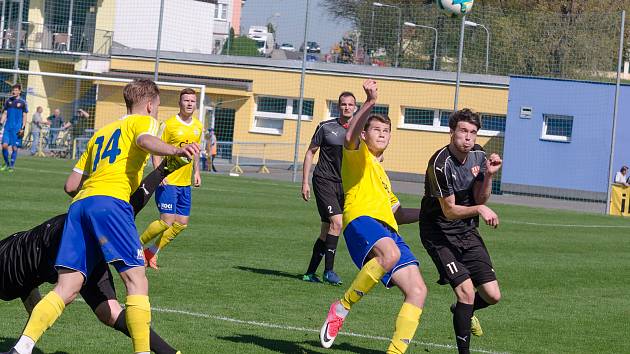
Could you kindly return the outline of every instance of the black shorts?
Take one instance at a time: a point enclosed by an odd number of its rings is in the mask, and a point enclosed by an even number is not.
[[[116,294],[112,274],[107,263],[104,261],[100,261],[95,267],[90,276],[81,289],[80,293],[83,298],[90,307],[94,311],[98,305],[105,301],[116,299]]]
[[[330,217],[336,215],[340,215],[343,213],[344,195],[342,183],[315,176],[312,180],[313,190],[321,220],[322,222],[329,223],[330,221]]]
[[[464,236],[468,238],[468,242],[469,247],[462,247],[449,242],[445,236],[438,233],[440,232],[421,230],[421,240],[425,248],[432,259],[440,275],[438,282],[440,285],[450,284],[453,289],[468,279],[471,279],[475,287],[496,280],[496,275],[488,252],[477,230],[471,231]]]

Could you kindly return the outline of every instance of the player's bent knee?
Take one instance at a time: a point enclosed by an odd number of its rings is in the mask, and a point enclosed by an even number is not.
[[[148,279],[146,278],[145,269],[144,267],[135,267],[119,274],[126,287],[128,295],[148,295]]]
[[[462,303],[470,304],[474,303],[475,294],[475,290],[470,280],[469,279],[455,288],[455,291],[458,301]]]
[[[485,299],[490,305],[494,305],[498,303],[501,299],[501,295],[500,290],[497,289],[497,290],[491,293],[487,294],[487,299]]]

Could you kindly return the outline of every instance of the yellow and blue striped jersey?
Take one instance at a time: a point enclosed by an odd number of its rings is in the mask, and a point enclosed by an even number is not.
[[[390,181],[381,164],[369,151],[364,141],[360,140],[359,149],[353,150],[343,149],[343,157],[341,169],[342,180],[345,196],[343,215],[343,224],[344,228],[357,217],[367,216],[382,221],[398,232],[398,226],[394,216],[393,210],[400,202],[393,192]]]
[[[73,198],[73,202],[92,196],[110,196],[128,202],[132,192],[138,188],[149,154],[138,146],[136,142],[141,135],[148,134],[156,136],[160,124],[152,116],[136,115],[128,115],[99,129],[88,143],[87,148],[75,166],[74,171],[88,176],[77,195]]]
[[[189,123],[184,122],[177,114],[163,122],[161,126],[162,132],[161,136],[162,140],[168,144],[178,147],[188,144],[201,142],[203,131],[203,124],[197,118],[193,117]],[[169,175],[167,179],[169,185],[180,186],[190,186],[193,170],[193,163],[184,166],[178,169]]]

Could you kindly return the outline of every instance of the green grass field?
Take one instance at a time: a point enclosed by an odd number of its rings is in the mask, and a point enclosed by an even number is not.
[[[192,216],[189,228],[160,255],[160,271],[148,271],[154,328],[171,344],[186,353],[379,353],[386,348],[402,298],[398,289],[387,290],[379,286],[354,308],[332,350],[319,347],[318,331],[332,301],[342,295],[344,288],[301,282],[297,277],[306,267],[314,240],[320,228],[314,201],[305,204],[299,196],[298,185],[278,181],[205,175],[202,187],[194,190]],[[630,330],[630,302],[628,280],[630,240],[630,221],[619,218],[494,204],[503,224],[496,231],[483,227],[481,231],[492,256],[502,289],[503,299],[499,305],[477,312],[486,334],[472,341],[473,350],[488,352],[533,353],[630,353],[626,338]],[[0,173],[0,200],[3,206],[0,216],[0,237],[35,226],[50,217],[66,211],[70,200],[63,194],[63,183],[72,166],[70,161],[21,157],[14,174]],[[120,333],[101,325],[85,303],[76,302],[69,307],[38,344],[39,353],[131,353],[131,341]],[[450,287],[436,285],[437,273],[419,241],[417,224],[401,227],[401,233],[419,259],[429,293],[421,323],[409,352],[455,353],[449,306],[454,300]],[[0,351],[9,348],[20,334],[27,317],[19,300],[0,304]],[[348,255],[341,241],[335,268],[348,284],[357,272]],[[138,217],[137,224],[140,231],[158,214],[151,202]],[[400,195],[403,205],[419,206],[419,196]],[[117,280],[120,300],[124,301],[124,286]]]

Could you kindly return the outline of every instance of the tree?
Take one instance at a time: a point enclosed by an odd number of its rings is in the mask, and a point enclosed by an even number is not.
[[[630,0],[601,0],[597,1],[579,0],[476,0],[472,13],[467,16],[468,20],[484,25],[490,31],[490,73],[508,75],[513,74],[551,76],[571,78],[591,78],[601,76],[616,69],[621,9],[630,9]],[[373,6],[370,0],[323,0],[322,5],[331,16],[351,22],[361,34],[363,48],[371,52],[383,53],[391,63],[398,41],[398,12],[391,8]],[[386,4],[402,8],[403,20],[437,28],[439,33],[437,70],[455,70],[457,51],[459,39],[460,21],[443,16],[430,0],[420,2],[408,0],[386,0]],[[403,66],[426,68],[426,59],[433,51],[425,37],[429,35],[418,29],[414,31],[404,30],[402,42],[405,50],[401,56]],[[480,28],[466,27],[463,69],[467,72],[484,72],[486,47],[486,33]],[[630,39],[630,26],[626,26],[625,38]],[[626,53],[630,53],[630,41],[625,40]]]

